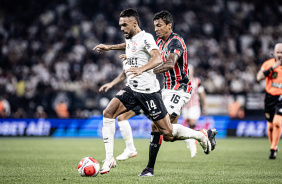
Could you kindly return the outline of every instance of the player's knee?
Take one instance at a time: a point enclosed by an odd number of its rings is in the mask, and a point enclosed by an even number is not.
[[[172,134],[172,129],[166,129],[168,130],[163,130],[159,131],[161,132],[161,135],[162,133],[164,137],[172,137],[173,139]]]
[[[154,132],[158,132],[159,131],[157,127],[153,122],[151,125],[151,131]]]
[[[171,142],[175,139],[171,136],[164,135],[163,138],[164,141],[169,142]]]
[[[281,128],[281,122],[277,121],[274,121],[273,124],[274,127],[277,128]]]
[[[123,115],[119,115],[117,118],[117,119],[119,122],[122,121],[127,120]]]
[[[110,111],[106,108],[103,112],[103,117],[108,118],[114,118],[113,115],[114,114],[110,112],[112,111]]]

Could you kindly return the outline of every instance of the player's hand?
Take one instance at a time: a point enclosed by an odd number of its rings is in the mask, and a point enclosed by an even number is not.
[[[281,65],[282,63],[282,59],[280,58],[277,59],[279,60],[276,60],[275,64],[271,67],[274,69]]]
[[[118,57],[122,59],[122,61],[123,61],[127,59],[126,54],[123,54]]]
[[[100,54],[103,54],[103,51],[109,51],[110,49],[108,45],[102,44],[100,44],[93,48],[93,52],[95,50],[98,50],[96,51]]]
[[[99,88],[99,92],[104,92],[102,91],[107,92],[111,87],[112,89],[112,87],[111,83],[106,83],[108,84],[105,84]]]
[[[134,67],[132,67],[130,68],[124,72],[129,74],[127,75],[130,76],[131,79],[137,76],[142,74],[143,72],[144,71],[140,68]]]

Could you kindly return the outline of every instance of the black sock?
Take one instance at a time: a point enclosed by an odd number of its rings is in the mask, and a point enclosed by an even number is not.
[[[154,169],[154,167],[157,156],[159,149],[162,143],[163,136],[158,132],[151,132],[151,140],[149,148],[149,159],[147,167]]]

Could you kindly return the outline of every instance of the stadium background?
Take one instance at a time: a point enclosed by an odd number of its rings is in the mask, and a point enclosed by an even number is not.
[[[199,125],[205,127],[214,126],[220,130],[221,137],[232,136],[251,136],[256,137],[265,136],[265,124],[263,112],[264,82],[256,83],[255,76],[263,61],[272,57],[273,47],[276,42],[282,42],[282,23],[279,18],[282,14],[282,3],[278,1],[238,1],[216,0],[191,1],[137,0],[96,1],[91,0],[45,1],[28,0],[24,1],[0,1],[0,95],[1,99],[0,110],[0,136],[89,136],[100,137],[101,114],[109,101],[124,84],[117,85],[107,93],[99,93],[98,90],[101,85],[114,79],[122,69],[122,65],[118,56],[123,53],[119,51],[110,51],[102,55],[92,51],[93,47],[100,43],[114,44],[124,42],[124,37],[119,29],[118,20],[120,11],[130,7],[134,8],[139,12],[141,28],[155,35],[152,20],[154,13],[165,9],[171,12],[174,17],[174,31],[184,38],[188,47],[189,61],[195,68],[195,75],[201,78],[207,94],[207,116],[202,116]],[[144,117],[138,117],[131,121],[136,136],[149,135],[149,121]],[[228,113],[234,102],[238,102],[243,110],[243,114],[230,117]],[[60,113],[58,105],[64,103],[64,112]],[[163,76],[158,76],[161,81]]]

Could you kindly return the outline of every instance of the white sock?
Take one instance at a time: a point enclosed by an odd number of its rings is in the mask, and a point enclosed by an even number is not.
[[[115,128],[115,119],[105,118],[103,116],[103,126],[102,130],[103,138],[105,146],[106,154],[106,159],[109,159],[113,157],[114,140]]]
[[[187,149],[188,148],[190,147],[190,143],[193,141],[194,142],[196,141],[193,139],[186,139],[184,140],[187,145]]]
[[[126,149],[128,149],[132,151],[136,151],[136,149],[134,145],[132,131],[131,127],[128,120],[122,120],[124,121],[119,121],[118,124],[119,125],[121,134],[126,144]]]
[[[203,140],[205,137],[205,136],[202,132],[191,129],[183,126],[184,125],[176,124],[172,124],[173,128],[172,135],[175,137],[183,139],[187,139],[191,138],[195,139],[199,141]]]

